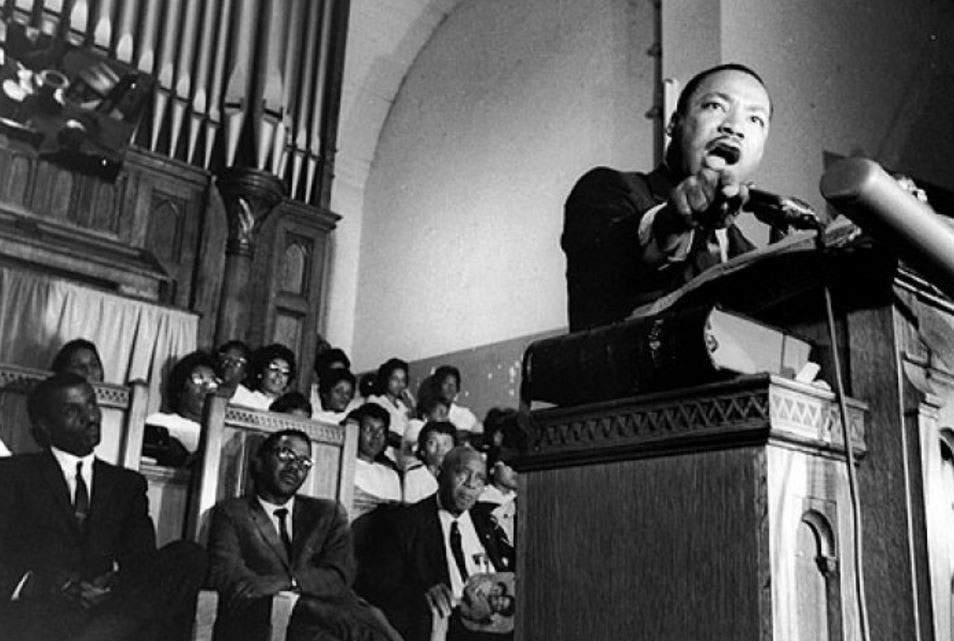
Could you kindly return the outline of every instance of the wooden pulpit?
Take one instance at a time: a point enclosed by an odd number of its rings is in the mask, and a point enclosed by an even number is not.
[[[530,449],[518,464],[521,479],[518,520],[518,639],[557,641],[639,639],[659,641],[861,639],[852,512],[847,480],[846,450],[835,395],[826,389],[768,375],[758,375],[586,405],[538,409],[530,413]],[[831,232],[823,245],[798,239],[687,289],[669,305],[720,304],[813,341],[821,379],[834,384],[834,349],[841,357],[859,489],[864,601],[871,640],[951,639],[954,485],[954,304],[929,283],[899,262],[891,252],[847,226]],[[828,338],[823,291],[828,287],[834,305],[836,349]]]

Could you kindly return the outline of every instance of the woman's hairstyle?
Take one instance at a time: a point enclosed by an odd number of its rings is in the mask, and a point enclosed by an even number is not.
[[[316,354],[313,370],[321,377],[328,371],[335,368],[329,367],[335,363],[340,363],[344,364],[344,369],[348,370],[351,366],[351,362],[343,350],[339,348],[328,348]]]
[[[415,455],[423,462],[425,457],[424,445],[431,434],[448,434],[453,440],[453,445],[456,447],[458,443],[456,427],[450,421],[428,421],[422,428],[418,436],[417,444],[415,447]]]
[[[309,417],[312,413],[312,406],[305,396],[301,392],[293,391],[282,395],[269,405],[269,411],[281,413],[290,413],[296,410],[305,411]]]
[[[346,420],[353,420],[360,424],[365,417],[375,418],[383,422],[385,429],[390,428],[390,415],[386,409],[375,403],[366,403],[349,413]]]
[[[449,404],[443,397],[441,393],[440,384],[441,379],[436,374],[427,377],[422,381],[418,389],[417,401],[415,409],[416,415],[420,418],[426,420],[426,418],[435,407],[439,405],[443,405],[449,408]]]
[[[459,389],[461,385],[461,377],[460,370],[456,367],[449,365],[442,365],[435,370],[433,376],[439,386],[449,376],[454,377],[457,388]]]
[[[404,371],[406,376],[410,367],[406,361],[396,358],[391,358],[381,365],[377,372],[375,384],[375,390],[377,394],[382,395],[386,394],[388,387],[388,382],[393,372],[400,369]]]
[[[166,391],[167,409],[173,412],[177,412],[186,383],[197,367],[204,366],[209,367],[213,372],[217,372],[215,359],[205,351],[195,351],[188,354],[176,362],[169,374],[166,383]]]
[[[70,363],[71,358],[74,353],[82,349],[92,351],[100,362],[103,362],[94,343],[86,339],[78,338],[69,341],[62,346],[55,356],[50,367],[51,371],[55,373],[61,373],[65,372]]]
[[[375,393],[376,373],[366,372],[359,377],[357,392],[361,397],[366,398]]]
[[[249,359],[251,354],[251,348],[245,342],[238,340],[230,340],[218,347],[215,353],[224,354],[229,351],[235,349],[241,351],[243,356],[247,359]]]
[[[332,369],[324,372],[319,380],[318,392],[320,396],[323,396],[331,391],[336,385],[342,381],[348,381],[354,390],[356,383],[354,375],[348,369]]]
[[[297,377],[297,369],[295,355],[287,346],[278,343],[274,343],[260,348],[254,351],[250,360],[248,380],[256,390],[258,389],[260,382],[265,370],[274,359],[281,359],[286,361],[291,371],[289,376],[288,383],[290,384]]]
[[[487,454],[487,470],[492,469],[501,454],[501,450],[523,452],[527,446],[527,436],[519,423],[519,411],[514,408],[505,408],[495,407],[488,411],[483,424],[484,428],[483,443],[481,449]],[[500,434],[500,444],[495,443],[497,434]]]

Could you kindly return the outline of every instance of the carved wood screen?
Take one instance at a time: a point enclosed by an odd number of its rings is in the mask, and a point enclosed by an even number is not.
[[[154,76],[157,81],[150,112],[144,117],[135,141],[148,150],[213,170],[238,164],[268,171],[283,179],[289,197],[327,208],[333,166],[349,0],[6,0],[3,6],[6,18],[30,25],[47,34],[57,34],[78,45],[86,45]]]

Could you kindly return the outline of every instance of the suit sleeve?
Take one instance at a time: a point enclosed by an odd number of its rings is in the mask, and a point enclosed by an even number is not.
[[[415,638],[414,623],[421,609],[425,608],[424,591],[428,586],[422,587],[412,579],[410,551],[414,546],[416,530],[412,516],[412,508],[403,506],[387,513],[383,527],[377,530],[383,535],[379,537],[376,552],[370,562],[362,561],[356,589],[360,595],[383,610],[388,620],[406,638]]]
[[[618,247],[622,244],[631,252],[637,251],[639,222],[644,212],[651,206],[650,197],[646,194],[647,203],[643,206],[637,203],[629,186],[619,172],[602,167],[591,170],[577,182],[566,201],[563,233],[561,239],[561,245],[568,254],[582,252],[590,253]]]
[[[15,536],[14,527],[17,512],[15,484],[11,472],[12,465],[7,461],[0,461],[0,602],[8,601],[27,570],[13,552],[11,544],[11,537]]]
[[[139,474],[134,475],[119,549],[117,553],[117,560],[122,571],[143,568],[156,556],[156,546],[155,529],[148,510],[147,485],[145,478]]]
[[[211,512],[211,525],[208,543],[209,561],[209,574],[208,585],[229,598],[237,583],[243,579],[253,579],[259,576],[246,566],[242,555],[236,523],[228,512],[221,506],[216,506]]]
[[[351,532],[344,508],[339,503],[335,508],[326,537],[307,561],[297,568],[294,576],[304,593],[320,597],[336,597],[348,592],[354,580],[356,569]]]

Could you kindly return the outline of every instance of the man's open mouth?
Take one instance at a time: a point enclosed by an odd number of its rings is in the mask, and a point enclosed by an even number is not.
[[[722,158],[728,166],[737,163],[741,155],[741,151],[737,146],[721,141],[717,141],[707,149],[707,154]]]

